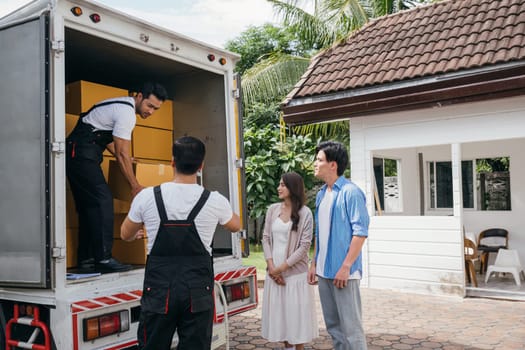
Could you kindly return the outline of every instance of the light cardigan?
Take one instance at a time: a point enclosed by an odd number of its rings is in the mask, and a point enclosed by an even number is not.
[[[304,273],[308,271],[308,253],[311,245],[313,230],[313,218],[311,210],[304,205],[299,211],[299,220],[297,232],[291,230],[291,224],[288,234],[288,241],[286,258],[286,262],[289,268],[282,273],[283,277]],[[271,229],[273,223],[279,216],[282,203],[280,202],[271,205],[268,209],[266,215],[262,243],[264,254],[266,260],[272,258],[273,237]]]

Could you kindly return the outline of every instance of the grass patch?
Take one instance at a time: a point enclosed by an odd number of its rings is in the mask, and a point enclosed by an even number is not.
[[[250,244],[250,253],[248,257],[242,259],[244,265],[256,266],[258,279],[264,279],[266,272],[266,263],[263,252],[262,245],[258,244],[259,245]]]
[[[248,257],[242,259],[243,265],[256,266],[258,279],[264,279],[266,272],[266,261],[264,257],[263,249],[261,244],[255,245],[250,243],[250,253]],[[309,257],[313,257],[313,243],[310,248]]]

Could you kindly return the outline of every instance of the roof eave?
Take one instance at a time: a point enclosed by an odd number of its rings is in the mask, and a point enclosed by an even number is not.
[[[331,95],[322,95],[297,99],[289,99],[287,104],[282,106],[285,122],[292,125],[322,122],[396,111],[433,107],[439,107],[452,104],[507,97],[525,94],[525,61],[519,61],[511,64],[499,65],[457,73],[410,81],[403,81],[389,84],[387,89],[384,85],[342,92]]]

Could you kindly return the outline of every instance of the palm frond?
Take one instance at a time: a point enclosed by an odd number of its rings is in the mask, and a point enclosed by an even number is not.
[[[340,36],[346,37],[352,31],[367,23],[370,17],[370,13],[364,5],[366,5],[366,1],[354,0],[326,0],[322,2],[322,12],[324,15],[324,21],[331,24],[332,31],[338,32]]]
[[[278,101],[285,97],[286,95],[294,86],[308,67],[310,59],[306,58],[283,54],[275,54],[264,60],[245,72],[242,79],[243,99],[243,103],[246,105],[258,102],[263,102]]]
[[[300,6],[300,2],[296,0],[286,0],[282,1],[278,0],[266,0],[272,4],[277,15],[281,20],[284,26],[289,27],[298,28],[297,33],[300,37],[301,41],[310,47],[318,49],[328,47],[335,39],[334,34],[321,15],[321,5],[318,5],[316,0],[313,14],[308,13],[307,11]]]
[[[293,127],[294,133],[301,135],[312,135],[316,138],[320,138],[324,140],[333,139],[338,139],[341,141],[349,141],[349,121],[338,121],[336,122],[329,122],[317,123],[301,125]]]

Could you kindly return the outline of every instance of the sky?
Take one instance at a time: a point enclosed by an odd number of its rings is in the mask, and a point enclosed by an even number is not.
[[[100,0],[96,2],[109,6],[157,25],[188,36],[218,47],[223,47],[227,40],[232,40],[251,25],[258,26],[268,22],[275,23],[276,19],[273,13],[272,6],[265,0]],[[0,18],[7,14],[30,1],[31,0],[0,0]]]

